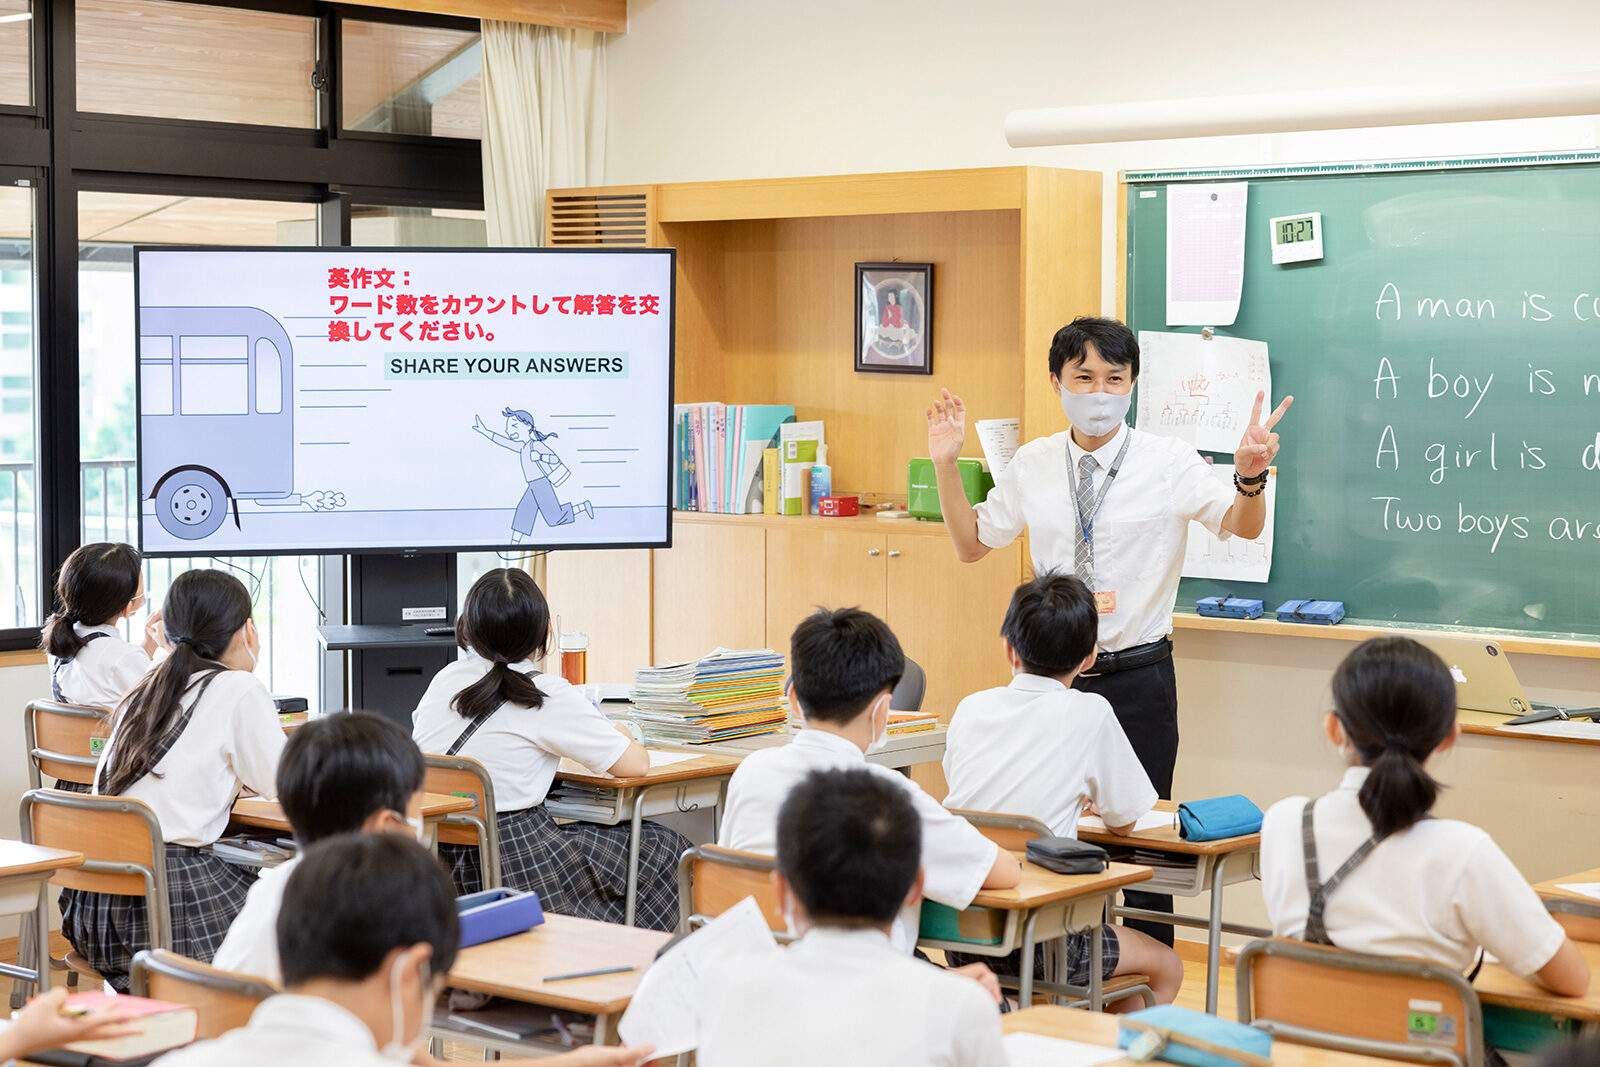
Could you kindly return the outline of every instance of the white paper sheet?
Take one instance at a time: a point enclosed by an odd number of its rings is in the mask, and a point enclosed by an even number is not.
[[[1227,581],[1264,582],[1269,581],[1275,531],[1275,497],[1279,471],[1272,467],[1265,493],[1266,519],[1262,534],[1252,541],[1233,536],[1225,541],[1215,537],[1200,523],[1190,522],[1182,575],[1186,577],[1208,578]],[[1213,464],[1213,473],[1224,483],[1231,485],[1234,465]]]
[[[687,753],[669,752],[650,749],[648,751],[650,766],[656,768],[668,766],[700,757],[695,753]]]
[[[1126,1054],[1120,1048],[1110,1048],[1024,1032],[1015,1032],[1002,1037],[1002,1043],[1011,1067],[1093,1067],[1123,1058]]]
[[[1176,814],[1171,812],[1152,811],[1136,820],[1134,832],[1139,832],[1155,829],[1170,828],[1176,826]],[[1107,832],[1108,828],[1102,818],[1096,815],[1082,815],[1078,822],[1079,831]]]
[[[1558,883],[1558,889],[1600,900],[1600,883]]]
[[[1167,186],[1167,324],[1172,325],[1230,325],[1236,320],[1242,293],[1248,182],[1205,184],[1175,184]]]
[[[1011,460],[1021,443],[1020,418],[1015,418],[977,420],[975,424],[981,447],[992,475],[997,478]]]
[[[1138,337],[1141,353],[1137,419],[1139,429],[1184,440],[1202,451],[1233,453],[1240,443],[1258,393],[1265,392],[1261,417],[1265,418],[1272,412],[1272,386],[1267,343],[1243,338],[1217,336],[1207,340],[1196,334],[1141,330]]]
[[[707,966],[724,955],[780,951],[754,898],[747,897],[674,947],[647,969],[618,1027],[619,1036],[627,1046],[654,1046],[659,1060],[697,1048],[698,1041],[701,980]],[[750,964],[758,968],[762,963],[757,959]]]

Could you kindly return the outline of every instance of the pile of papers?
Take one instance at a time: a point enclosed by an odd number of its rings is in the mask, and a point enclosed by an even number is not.
[[[637,669],[630,695],[634,721],[641,727],[646,741],[698,744],[778,732],[786,723],[786,709],[782,691],[783,657],[770,649],[734,650],[720,648],[698,661]]]

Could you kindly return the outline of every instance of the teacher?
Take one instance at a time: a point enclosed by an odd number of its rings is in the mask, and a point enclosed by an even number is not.
[[[1177,698],[1170,634],[1189,521],[1199,522],[1217,536],[1259,537],[1266,521],[1265,485],[1280,442],[1273,430],[1293,401],[1289,396],[1262,422],[1263,394],[1259,394],[1235,456],[1233,485],[1223,482],[1188,443],[1129,427],[1124,421],[1140,369],[1138,340],[1125,324],[1113,319],[1081,317],[1057,331],[1049,349],[1049,380],[1071,425],[1068,430],[1032,440],[1018,450],[982,504],[968,503],[956,465],[965,439],[966,412],[962,400],[948,391],[925,413],[943,517],[960,561],[973,562],[1028,530],[1034,571],[1074,573],[1093,590],[1100,617],[1097,660],[1073,685],[1107,698],[1160,797],[1170,798],[1178,743]],[[1159,931],[1170,945],[1170,927]]]

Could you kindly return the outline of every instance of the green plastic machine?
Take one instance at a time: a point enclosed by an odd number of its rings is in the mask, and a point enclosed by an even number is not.
[[[933,463],[930,458],[912,458],[908,465],[908,510],[910,515],[919,519],[942,520],[942,515]],[[966,498],[974,505],[983,501],[994,486],[994,479],[983,460],[962,458],[957,463]]]

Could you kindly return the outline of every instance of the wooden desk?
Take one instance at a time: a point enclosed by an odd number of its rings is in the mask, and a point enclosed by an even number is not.
[[[0,839],[0,916],[18,916],[34,913],[35,921],[32,944],[49,945],[49,906],[45,886],[57,870],[83,865],[85,858],[81,852],[44,847],[20,841]],[[41,993],[49,988],[50,968],[48,953],[36,951],[36,968],[24,967],[20,958],[17,964],[0,963],[0,973],[36,983],[36,992]]]
[[[279,713],[279,720],[285,735],[290,735],[301,726],[305,725],[310,719],[310,712],[294,712],[292,713]]]
[[[1600,900],[1559,888],[1560,884],[1577,883],[1600,883],[1600,867],[1589,870],[1551,879],[1547,881],[1534,884],[1533,887],[1540,897],[1546,899],[1566,899],[1590,904],[1600,908]]]
[[[1588,963],[1591,975],[1590,991],[1579,997],[1562,997],[1549,993],[1528,980],[1513,975],[1499,964],[1486,962],[1472,984],[1483,1003],[1515,1008],[1578,1021],[1586,1027],[1600,1023],[1600,983],[1595,976],[1600,976],[1600,943],[1588,941],[1574,941]]]
[[[1480,711],[1458,710],[1458,717],[1463,733],[1516,740],[1584,745],[1600,745],[1600,725],[1594,726],[1592,735],[1566,736],[1527,732],[1514,728],[1503,728],[1509,716]]]
[[[720,812],[727,785],[740,760],[726,755],[697,753],[690,759],[651,769],[646,775],[621,779],[600,774],[570,760],[563,760],[556,773],[556,785],[584,786],[588,794],[580,800],[551,796],[543,806],[552,817],[616,826],[626,819],[631,827],[625,915],[625,923],[631,926],[635,920],[642,821],[647,814],[694,811],[708,804],[713,808],[713,827],[720,821]],[[646,803],[652,798],[660,798],[660,807],[650,808]]]
[[[1176,913],[1172,914],[1120,907],[1113,910],[1115,916],[1208,930],[1206,1010],[1215,1015],[1217,1008],[1221,933],[1226,932],[1256,937],[1270,936],[1270,930],[1222,921],[1224,886],[1259,879],[1260,833],[1208,842],[1184,841],[1176,825],[1121,836],[1108,831],[1079,829],[1079,839],[1100,845],[1156,851],[1194,864],[1190,867],[1154,867],[1155,874],[1148,886],[1140,886],[1141,890],[1192,898],[1210,892],[1209,913],[1205,919]],[[1168,800],[1158,800],[1155,811],[1176,812],[1178,803]]]
[[[1082,1011],[1055,1006],[1038,1006],[1000,1016],[1002,1031],[1007,1034],[1022,1032],[1110,1048],[1117,1048],[1119,1028],[1116,1016]],[[1280,1067],[1392,1067],[1395,1061],[1372,1058],[1349,1053],[1292,1044],[1281,1040],[1274,1040],[1270,1059]],[[1110,1062],[1109,1067],[1123,1067],[1134,1062],[1124,1057]]]
[[[925,763],[939,763],[944,757],[948,728],[942,725],[932,729],[909,734],[890,735],[884,748],[868,756],[867,761],[898,770]],[[799,731],[786,726],[773,733],[700,745],[681,745],[659,742],[651,743],[665,749],[714,753],[741,758],[759,750],[781,746],[790,743]]]
[[[1113,896],[1124,887],[1151,879],[1151,868],[1114,862],[1098,875],[1060,875],[1027,861],[1024,855],[1018,854],[1023,878],[1017,887],[1004,890],[980,890],[971,906],[1005,912],[1004,930],[997,945],[919,937],[921,947],[1001,958],[1020,949],[1019,999],[1024,1005],[1032,1002],[1034,945],[1086,929],[1093,930],[1090,987],[1091,1010],[1101,1009],[1101,947],[1099,929]]]
[[[278,801],[253,796],[236,800],[232,810],[231,824],[274,830],[284,833],[293,832]],[[472,809],[476,803],[471,799],[442,794],[426,793],[424,797],[421,812],[426,836],[431,844],[435,828],[445,816]]]
[[[486,993],[537,1006],[595,1015],[595,1045],[613,1042],[612,1018],[623,1013],[656,952],[674,935],[547,912],[544,924],[524,933],[461,950],[450,973],[449,985],[466,990]],[[549,1047],[518,1042],[502,1042],[455,1027],[437,1031],[451,1040],[465,1039],[503,1051],[549,1053]],[[548,984],[542,980],[547,976],[612,967],[633,965],[635,971]]]

